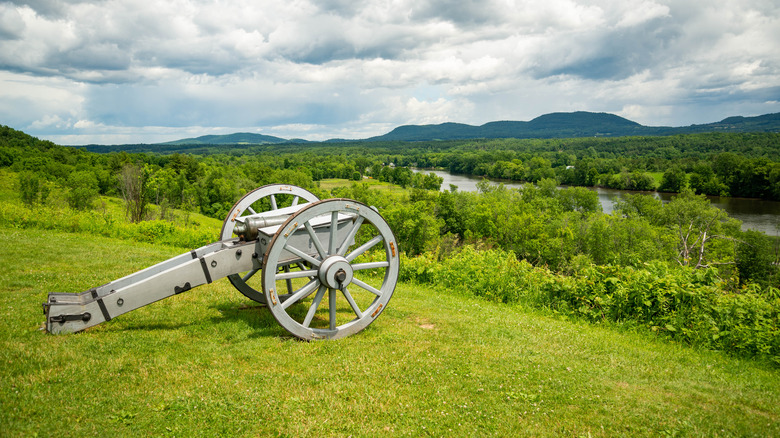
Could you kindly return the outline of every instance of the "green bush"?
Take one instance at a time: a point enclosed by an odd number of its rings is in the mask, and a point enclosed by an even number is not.
[[[92,208],[94,202],[97,198],[99,193],[98,182],[97,178],[93,172],[87,171],[78,171],[69,175],[67,182],[68,192],[66,198],[71,208],[78,210],[86,210]]]
[[[441,220],[435,217],[432,205],[423,201],[415,202],[399,202],[381,211],[383,216],[390,226],[398,241],[400,249],[407,254],[415,255],[434,248],[440,236]]]
[[[736,267],[739,274],[739,280],[741,285],[753,282],[765,285],[771,284],[772,280],[777,276],[776,255],[772,244],[772,240],[763,233],[753,230],[749,230],[741,233],[741,237],[736,250]]]
[[[23,171],[18,174],[16,185],[22,202],[30,206],[37,204],[46,202],[50,190],[47,180],[36,173],[29,171]]]

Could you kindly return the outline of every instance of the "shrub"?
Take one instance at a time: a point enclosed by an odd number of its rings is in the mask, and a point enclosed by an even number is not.
[[[66,197],[70,207],[77,210],[86,210],[92,208],[94,200],[97,199],[99,191],[97,178],[94,173],[87,171],[79,171],[71,174],[68,178],[67,182],[68,192]]]
[[[29,171],[19,172],[17,179],[17,186],[21,201],[30,206],[40,203],[44,203],[49,195],[50,189],[48,184],[45,178],[40,177],[37,173]]]
[[[435,218],[432,205],[423,201],[398,203],[383,210],[382,214],[390,226],[398,240],[400,249],[410,255],[415,255],[434,248],[439,238],[442,220]]]

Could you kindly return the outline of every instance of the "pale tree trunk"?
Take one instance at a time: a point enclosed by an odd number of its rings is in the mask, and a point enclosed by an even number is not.
[[[706,263],[706,245],[711,239],[718,238],[729,238],[710,233],[711,228],[722,218],[721,214],[714,215],[698,230],[692,220],[685,231],[682,226],[678,230],[680,248],[678,262],[681,266],[691,266],[694,257],[696,258],[695,269],[709,267],[712,263]],[[716,264],[724,264],[722,263],[713,263]]]
[[[119,175],[119,187],[126,206],[126,214],[131,222],[137,223],[145,219],[148,205],[148,200],[146,187],[147,177],[143,167],[139,165],[127,164],[122,169]]]

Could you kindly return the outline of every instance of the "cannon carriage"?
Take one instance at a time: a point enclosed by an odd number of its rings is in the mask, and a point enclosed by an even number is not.
[[[261,187],[248,193],[233,206],[224,221],[218,241],[172,258],[140,271],[80,293],[50,293],[44,305],[47,331],[51,333],[78,332],[139,308],[225,277],[246,297],[267,306],[279,324],[296,337],[308,340],[341,338],[361,331],[375,320],[387,306],[396,286],[400,264],[397,242],[389,226],[376,209],[350,199],[321,200],[305,189],[289,185],[275,184]]]

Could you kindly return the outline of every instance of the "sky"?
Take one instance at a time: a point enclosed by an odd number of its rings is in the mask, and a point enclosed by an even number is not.
[[[91,0],[0,0],[0,124],[64,145],[154,143],[213,134],[245,132],[312,140],[365,138],[386,133],[400,125],[454,122],[478,125],[497,120],[528,120],[552,112],[588,111],[613,113],[648,126],[681,126],[718,121],[733,115],[750,116],[780,112],[780,2],[773,0],[280,0]]]

